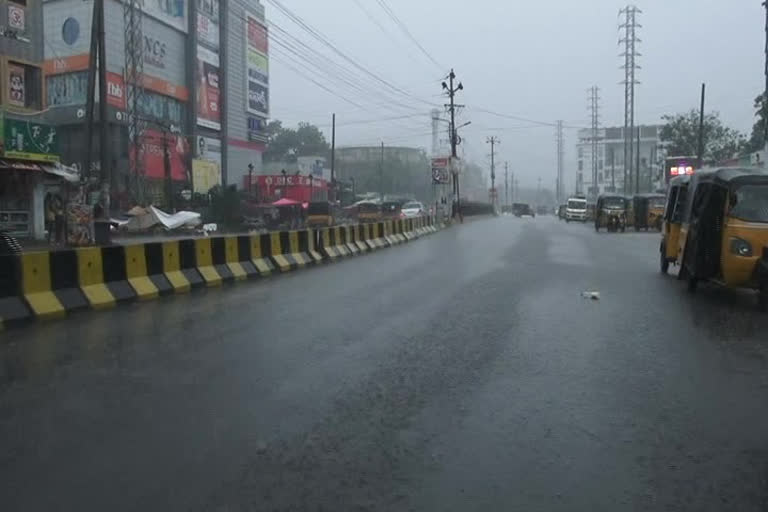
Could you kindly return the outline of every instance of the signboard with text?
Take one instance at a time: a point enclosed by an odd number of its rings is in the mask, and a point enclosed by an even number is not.
[[[25,160],[47,162],[59,162],[57,133],[55,127],[32,122],[5,118],[0,118],[0,138],[3,144],[2,148],[5,157]]]
[[[267,27],[258,17],[246,12],[245,28],[246,34],[245,49],[246,63],[246,89],[247,93],[246,108],[248,113],[269,117],[269,87],[268,80],[269,76],[268,65],[268,32]]]
[[[433,184],[448,184],[450,181],[449,162],[450,158],[433,158],[431,167],[432,171],[432,180]]]

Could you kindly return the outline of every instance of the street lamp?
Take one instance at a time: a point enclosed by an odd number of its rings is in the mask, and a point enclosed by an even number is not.
[[[283,199],[286,197],[287,177],[287,173],[285,169],[282,169],[281,172],[283,178],[282,181],[282,191],[281,195]]]
[[[310,202],[314,200],[313,183],[314,177],[312,173],[310,171],[309,175],[310,191]]]

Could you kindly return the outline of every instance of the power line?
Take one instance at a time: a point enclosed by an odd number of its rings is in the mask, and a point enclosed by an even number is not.
[[[447,69],[436,61],[432,56],[419,42],[412,34],[405,24],[399,19],[392,9],[388,5],[385,0],[377,0],[377,2],[389,17],[415,46],[440,70]]]

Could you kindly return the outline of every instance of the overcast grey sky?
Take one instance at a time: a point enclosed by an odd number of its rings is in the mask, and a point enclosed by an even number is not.
[[[549,123],[561,118],[570,126],[588,125],[587,89],[595,84],[601,88],[602,124],[623,125],[623,93],[617,11],[627,3],[611,0],[476,0],[472,2],[449,0],[388,0],[384,2],[439,66],[418,49],[388,16],[378,0],[280,0],[283,5],[333,42],[340,51],[373,74],[408,94],[396,93],[311,37],[267,0],[263,0],[271,23],[271,87],[272,117],[292,124],[304,120],[320,125],[330,140],[330,112],[337,112],[337,144],[385,143],[431,148],[429,105],[445,103],[439,83],[452,66],[466,88],[456,99],[467,106],[460,118],[473,124],[462,131],[466,156],[485,166],[489,149],[484,139],[491,134],[501,138],[498,162],[509,161],[523,185],[534,185],[539,176],[550,187],[555,178],[555,136],[554,127],[490,115],[482,110]],[[753,124],[752,100],[763,88],[764,13],[760,0],[648,0],[635,3],[643,12],[639,17],[640,52],[636,112],[640,123],[657,123],[661,115],[697,107],[701,82],[707,82],[707,110],[718,110],[725,123],[747,133]],[[575,129],[568,129],[566,135],[566,178],[570,190],[575,176]],[[323,59],[300,48],[281,29],[321,54]],[[297,51],[331,73],[324,74],[296,55]],[[324,90],[309,78],[358,105],[353,105]],[[341,66],[357,76],[342,75]],[[352,121],[380,121],[344,125]]]

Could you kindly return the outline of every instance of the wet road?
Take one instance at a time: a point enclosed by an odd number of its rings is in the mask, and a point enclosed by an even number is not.
[[[265,281],[79,316],[60,322],[0,334],[0,501],[3,510],[127,510],[530,511],[619,510],[768,511],[768,316],[756,313],[752,296],[707,287],[690,297],[683,284],[657,272],[658,234],[596,234],[586,226],[561,223],[552,218],[518,219],[508,217],[472,222],[395,249]],[[600,290],[601,301],[582,300],[581,291]]]

